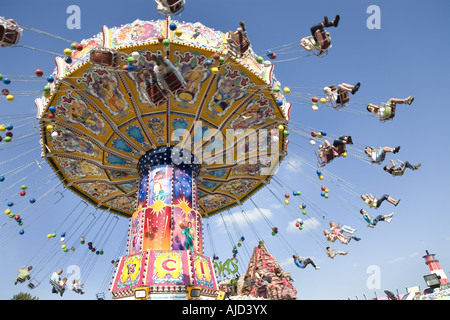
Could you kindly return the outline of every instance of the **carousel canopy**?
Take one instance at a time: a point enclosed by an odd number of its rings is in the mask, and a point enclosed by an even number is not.
[[[257,56],[250,46],[243,54],[236,54],[230,45],[230,35],[236,35],[232,30],[225,33],[213,30],[199,23],[187,23],[167,20],[149,21],[137,21],[129,24],[112,28],[103,27],[102,32],[91,38],[80,42],[84,47],[65,51],[67,58],[55,58],[56,67],[44,91],[44,96],[36,100],[41,128],[42,153],[66,187],[98,208],[127,217],[133,214],[136,201],[139,177],[137,166],[139,160],[147,151],[161,147],[180,146],[191,151],[202,161],[198,179],[198,210],[207,217],[242,203],[267,183],[286,153],[290,103],[286,102],[281,86],[273,74],[273,65]],[[155,81],[154,70],[165,70],[167,88]],[[256,145],[251,141],[255,134],[258,138]],[[271,161],[264,161],[266,155],[271,155]]]

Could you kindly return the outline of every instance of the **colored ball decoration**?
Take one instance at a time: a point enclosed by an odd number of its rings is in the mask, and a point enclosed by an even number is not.
[[[68,48],[64,49],[64,54],[66,57],[70,57],[72,54],[72,50]]]

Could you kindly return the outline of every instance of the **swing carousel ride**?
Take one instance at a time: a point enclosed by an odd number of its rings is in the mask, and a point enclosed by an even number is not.
[[[288,135],[293,132],[315,144],[327,136],[326,132],[314,129],[290,127],[290,104],[285,97],[292,92],[275,78],[273,62],[278,54],[295,46],[281,48],[277,51],[267,50],[265,59],[253,50],[243,21],[235,31],[216,31],[200,23],[181,22],[173,19],[184,7],[184,1],[158,1],[158,10],[166,15],[166,19],[151,21],[138,20],[118,27],[103,26],[100,33],[76,43],[55,58],[56,68],[48,75],[40,96],[35,100],[40,135],[41,155],[51,167],[65,189],[72,191],[85,204],[116,217],[129,219],[126,255],[113,258],[114,271],[110,288],[113,299],[180,299],[188,297],[200,299],[223,298],[218,276],[216,251],[211,257],[206,256],[203,240],[204,231],[211,232],[203,221],[234,209],[244,212],[241,205],[248,200],[263,214],[251,197],[262,189],[268,190],[276,199],[281,193],[285,199],[281,203],[295,220],[295,227],[302,230],[304,221],[288,205],[290,201],[300,201],[300,213],[307,217],[305,198],[273,175],[287,155]],[[323,167],[337,157],[345,157],[350,145],[343,145],[331,150],[321,141],[321,149],[316,152],[317,163],[309,164],[315,170],[319,180],[323,180]],[[330,102],[318,94],[297,95],[316,111],[320,105],[341,109],[349,102],[348,94],[331,85],[330,89],[341,98]],[[323,32],[301,41],[307,55],[325,56],[331,48],[329,34]],[[17,46],[24,27],[13,20],[1,19],[0,36],[3,47]],[[254,278],[258,259],[276,262],[259,237],[259,245],[255,250],[246,274]],[[0,132],[5,132],[2,143],[15,143],[14,124],[0,126]],[[288,280],[291,291],[284,295],[267,292],[266,297],[296,299],[296,291]],[[6,214],[23,226],[22,217],[11,212],[14,203],[9,202]],[[234,258],[246,239],[242,234],[232,250]],[[2,92],[8,102],[14,101],[14,93],[4,88]],[[325,214],[313,203],[307,203],[310,208],[325,218]],[[101,255],[105,254],[89,241],[89,250]],[[267,218],[273,236],[282,236]],[[3,84],[10,84],[14,76],[2,76]],[[321,185],[322,196],[328,198],[329,189]],[[0,178],[2,184],[11,173],[6,171]],[[36,78],[43,78],[43,71],[37,69]],[[24,184],[21,188],[24,197],[28,186]],[[70,252],[70,245],[64,246],[64,252]],[[326,177],[338,180],[330,173]],[[18,232],[23,237],[25,227]],[[29,207],[37,200],[32,197]]]

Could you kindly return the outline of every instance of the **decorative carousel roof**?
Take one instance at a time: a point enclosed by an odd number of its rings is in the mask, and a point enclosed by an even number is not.
[[[195,147],[203,151],[203,161],[198,178],[198,206],[203,216],[210,216],[241,203],[266,184],[286,153],[287,138],[280,134],[278,150],[244,144],[244,150],[240,147],[250,129],[258,132],[262,129],[275,130],[278,137],[279,125],[287,125],[291,104],[286,101],[279,83],[273,75],[273,65],[257,56],[251,48],[241,57],[231,54],[227,41],[228,34],[213,30],[199,23],[189,23],[165,20],[151,21],[137,21],[129,24],[112,28],[103,27],[102,32],[91,38],[82,41],[83,50],[72,52],[69,60],[57,56],[55,69],[44,96],[35,100],[41,127],[42,153],[66,187],[98,208],[127,217],[133,214],[136,202],[139,177],[137,167],[140,157],[149,150],[164,146],[186,145],[186,141],[174,136],[173,132],[189,132]],[[169,94],[162,103],[154,104],[146,89],[146,71],[155,69],[155,55],[161,55],[171,62],[185,80],[185,86],[175,94]],[[115,64],[104,66],[92,62],[91,54],[95,49],[114,53],[117,60]],[[267,150],[280,154],[275,162],[264,164],[256,157]],[[226,146],[222,163],[209,162],[221,143],[220,133]],[[234,129],[237,137],[230,141],[225,138],[228,129]],[[227,161],[232,154],[236,160],[244,151],[246,161]],[[130,55],[136,57],[127,71]],[[162,41],[161,35],[170,41]],[[170,30],[175,25],[177,30]]]

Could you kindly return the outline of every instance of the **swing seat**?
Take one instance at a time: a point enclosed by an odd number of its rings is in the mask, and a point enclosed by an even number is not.
[[[152,102],[157,107],[164,103],[168,100],[166,96],[163,91],[157,83],[149,83],[147,86],[146,91]]]
[[[328,50],[332,47],[331,42],[331,38],[328,32],[322,29],[318,29],[315,33],[316,40],[312,35],[306,37],[301,40],[300,45],[308,51],[311,51],[314,55],[319,56],[325,53],[328,53]]]
[[[37,285],[38,287],[40,283],[34,279],[31,279],[28,284],[27,287],[31,289],[33,289],[37,287]]]
[[[118,65],[118,57],[117,53],[109,50],[105,48],[106,49],[93,49],[90,53],[90,61],[93,65],[116,68]]]
[[[396,106],[391,106],[391,113],[389,117],[380,118],[380,121],[383,122],[391,120],[395,117]]]
[[[170,70],[164,74],[164,80],[167,84],[171,92],[175,95],[179,93],[185,89],[186,84],[179,79],[175,72],[174,72]]]
[[[345,146],[346,145],[342,145],[337,147],[336,146],[337,150],[332,150],[334,149],[330,147],[332,146],[327,147],[326,149],[322,151],[324,155],[324,157],[320,157],[319,155],[320,151],[318,150],[315,151],[316,156],[318,161],[317,166],[319,167],[323,167],[327,164],[331,162],[335,158],[339,157],[346,151]]]
[[[22,32],[21,28],[14,22],[8,21],[2,18],[0,18],[0,44],[2,47],[6,47],[11,46],[17,44],[21,36]]]
[[[227,34],[227,41],[230,46],[232,50],[231,49],[232,54],[236,55],[238,52],[240,56],[241,56],[245,54],[250,47],[250,42],[247,36],[244,35],[243,32],[237,32],[235,33],[231,31],[230,30]]]
[[[96,296],[97,300],[105,300],[105,294],[103,293],[97,293]]]
[[[315,31],[315,36],[321,49],[322,50],[326,51],[327,50],[331,47],[331,39],[328,32],[327,32],[323,29],[319,29]]]
[[[62,288],[53,281],[51,280],[49,280],[49,283],[52,285],[53,289],[57,291],[57,293],[65,292],[64,291],[64,289]]]
[[[340,103],[339,104],[332,102],[331,103],[331,104],[334,109],[338,109],[343,108],[348,102],[349,104],[349,93],[346,91],[340,91],[333,85],[329,85],[331,86],[327,86],[333,91],[331,92],[337,92],[339,96]]]
[[[185,0],[160,0],[158,3],[164,7],[168,13],[173,14],[173,15],[181,13],[183,11],[184,7]]]

